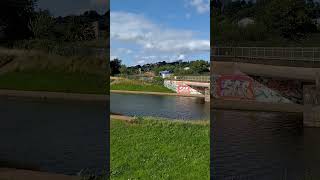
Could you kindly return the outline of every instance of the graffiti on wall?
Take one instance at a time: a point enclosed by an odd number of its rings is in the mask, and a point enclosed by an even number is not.
[[[280,80],[264,77],[255,76],[239,75],[214,75],[211,79],[211,93],[212,97],[217,98],[226,99],[249,100],[253,100],[263,102],[274,102],[293,103],[297,103],[301,104],[303,99],[302,94],[302,82],[291,80]]]
[[[190,94],[191,88],[187,85],[178,85],[177,88],[177,93],[180,94]]]
[[[164,82],[164,86],[178,93],[179,94],[202,94],[199,91],[199,90],[193,88],[186,84],[184,83],[186,82],[181,81],[165,80]]]
[[[259,99],[269,99],[271,98],[279,102],[291,102],[301,104],[303,99],[302,87],[302,83],[301,81],[291,80],[279,80],[271,78],[253,76],[255,77],[251,77],[256,81],[255,90],[256,98]]]
[[[176,92],[176,88],[177,86],[175,82],[176,81],[165,80],[164,82],[164,86],[171,90]]]
[[[217,91],[217,95],[226,99],[249,99],[253,100],[254,99],[253,86],[253,81],[250,77],[241,75],[233,75],[235,76],[229,75],[222,75],[224,76],[220,76],[217,80],[217,85],[216,89]]]

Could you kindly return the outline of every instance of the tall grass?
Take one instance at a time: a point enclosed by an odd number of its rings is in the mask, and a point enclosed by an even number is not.
[[[111,90],[119,90],[136,91],[155,92],[173,93],[173,91],[167,88],[162,85],[147,82],[139,80],[135,80],[131,79],[121,78],[122,79],[114,80],[112,83],[110,87]]]

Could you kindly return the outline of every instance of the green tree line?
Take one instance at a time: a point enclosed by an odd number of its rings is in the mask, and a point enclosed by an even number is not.
[[[255,0],[257,1],[249,0],[228,1],[216,0],[211,0],[211,18],[212,36],[214,40],[213,44],[234,45],[238,45],[244,42],[259,42],[272,41],[271,46],[275,41],[293,42],[298,43],[306,39],[316,35],[320,32],[317,24],[315,21],[316,18],[320,18],[320,4],[318,1],[308,0]],[[239,26],[238,23],[242,18],[251,18],[255,22],[244,27]]]

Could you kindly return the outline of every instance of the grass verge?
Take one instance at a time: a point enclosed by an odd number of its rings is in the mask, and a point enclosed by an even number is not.
[[[150,118],[139,118],[132,122],[128,122],[114,119],[111,119],[111,179],[209,179],[210,172],[209,171],[210,152],[209,135],[209,125],[208,121],[187,122],[179,121],[172,121],[148,117]]]
[[[24,71],[22,72],[9,72],[5,74],[0,74],[0,89],[20,90],[31,91],[41,91],[58,92],[75,93],[98,94],[106,94],[109,87],[105,77],[101,75],[90,74],[76,73],[70,73],[43,71]]]
[[[110,88],[112,90],[120,90],[133,91],[137,91],[154,92],[173,93],[175,92],[161,85],[154,84],[145,82],[138,80],[120,79],[119,80],[115,80],[115,81],[111,83]]]

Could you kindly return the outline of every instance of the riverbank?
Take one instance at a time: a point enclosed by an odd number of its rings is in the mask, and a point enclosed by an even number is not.
[[[46,99],[53,99],[72,100],[92,101],[100,101],[107,102],[109,99],[109,95],[95,94],[91,94],[71,93],[56,92],[36,91],[30,91],[12,90],[0,89],[0,97],[18,97],[27,98]]]
[[[173,93],[175,92],[171,90],[163,86],[164,85],[148,82],[146,82],[141,80],[137,80],[122,78],[117,78],[111,77],[110,90],[125,91],[135,91],[150,92],[169,93]]]
[[[138,94],[153,95],[170,96],[176,96],[193,97],[199,97],[203,98],[205,97],[204,95],[190,94],[185,94],[171,93],[155,92],[140,91],[136,91],[120,90],[110,90],[110,93],[128,94]]]
[[[109,84],[107,82],[107,78],[102,75],[94,74],[70,73],[66,72],[42,71],[23,71],[21,72],[9,72],[4,74],[0,74],[0,89],[22,90],[27,91],[43,91],[56,92],[73,93],[96,94],[107,94],[108,92]]]
[[[110,131],[111,135],[111,179],[129,179],[133,178],[144,179],[209,179],[209,162],[210,156],[209,129],[210,131],[209,121],[172,121],[159,118],[144,117],[142,118],[135,118],[130,121],[120,120],[115,116],[111,116],[111,127]]]

